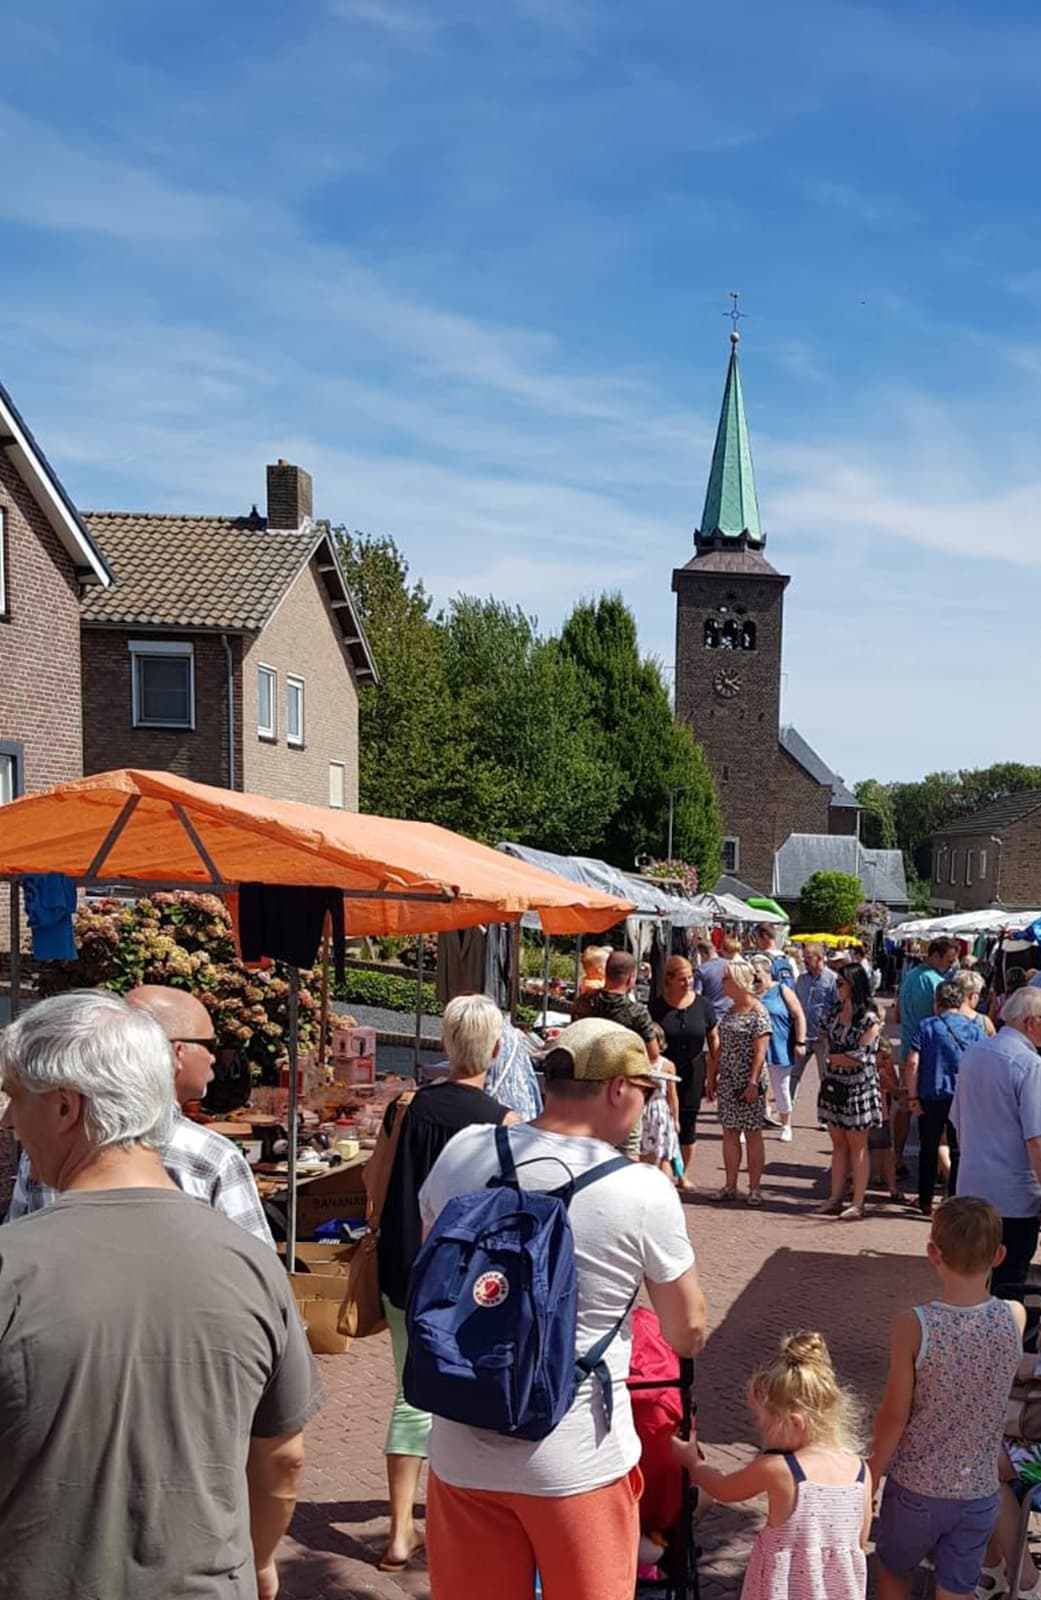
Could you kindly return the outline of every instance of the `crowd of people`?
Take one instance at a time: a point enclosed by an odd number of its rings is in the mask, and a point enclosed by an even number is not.
[[[1023,1355],[1022,1291],[1037,1244],[1041,1203],[1041,987],[1025,984],[1006,999],[998,1023],[980,1009],[983,982],[939,939],[904,977],[894,1010],[902,1048],[890,1049],[867,962],[779,949],[764,925],[745,949],[735,938],[671,958],[649,1007],[635,998],[637,963],[626,951],[595,951],[571,1022],[534,1061],[490,998],[460,995],[444,1011],[445,1075],[389,1104],[379,1140],[393,1152],[379,1221],[378,1278],[398,1381],[385,1440],[390,1526],[379,1566],[401,1573],[421,1548],[414,1503],[427,1460],[425,1541],[434,1600],[469,1591],[508,1600],[629,1597],[638,1561],[641,1447],[627,1390],[633,1301],[644,1291],[671,1351],[690,1358],[706,1339],[707,1313],[683,1205],[693,1194],[699,1114],[713,1100],[722,1138],[724,1203],[737,1200],[744,1165],[749,1206],[762,1205],[768,1128],[788,1144],[795,1098],[816,1089],[816,1117],[831,1141],[829,1194],[818,1210],[851,1222],[865,1218],[872,1154],[885,1156],[890,1193],[914,1117],[920,1145],[917,1207],[932,1223],[927,1252],[940,1281],[940,1299],[897,1316],[888,1382],[870,1445],[819,1333],[794,1333],[748,1386],[762,1453],[738,1472],[717,1472],[696,1440],[674,1444],[705,1505],[766,1497],[767,1515],[744,1580],[746,1600],[851,1600],[865,1595],[865,1550],[879,1483],[885,1479],[876,1538],[882,1600],[903,1600],[916,1565],[930,1555],[942,1597],[1000,1594],[1013,1556],[1023,1441],[1004,1433],[1011,1384],[1036,1374]],[[0,1597],[218,1595],[275,1600],[277,1546],[293,1515],[307,1424],[323,1402],[315,1367],[249,1168],[234,1146],[180,1111],[206,1089],[215,1043],[209,1011],[187,993],[148,987],[119,998],[92,990],[41,1001],[0,1034],[0,1076],[20,1154],[0,1250]],[[543,1319],[565,1397],[549,1424],[534,1423],[544,1370],[524,1389],[530,1323]],[[467,1373],[517,1412],[509,1428],[441,1403],[431,1369],[450,1385]],[[475,1262],[434,1298],[433,1331],[419,1318],[416,1278],[445,1240]],[[474,1198],[504,1187],[517,1193],[516,1218],[491,1241],[466,1224]],[[541,1226],[553,1233],[552,1254],[519,1278],[502,1250],[527,1248]],[[571,1292],[540,1301],[542,1271]],[[1027,1562],[1022,1592],[1041,1600],[1041,1580]]]

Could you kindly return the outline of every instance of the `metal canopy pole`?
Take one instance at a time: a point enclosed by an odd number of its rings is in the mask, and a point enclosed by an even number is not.
[[[289,970],[288,1013],[289,1096],[288,1113],[289,1133],[288,1156],[288,1189],[286,1219],[286,1267],[291,1273],[295,1268],[295,1257],[297,1226],[297,1124],[299,1104],[298,1063],[299,1058],[298,1031],[299,969],[292,965]]]
[[[549,937],[544,931],[543,992],[543,1004],[542,1029],[544,1033],[548,1022],[549,1000],[550,964],[550,944]]]
[[[12,879],[10,885],[10,930],[11,940],[10,963],[10,1015],[12,1022],[19,1015],[21,998],[20,989],[21,982],[20,905],[19,883],[17,879]]]
[[[421,1061],[420,1057],[422,1037],[424,960],[425,947],[424,936],[421,932],[418,937],[415,1028],[413,1051],[413,1075],[418,1085]]]

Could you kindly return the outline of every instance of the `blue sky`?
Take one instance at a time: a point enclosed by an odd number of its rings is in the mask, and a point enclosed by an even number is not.
[[[1036,636],[1041,583],[1041,236],[1036,150],[1041,146],[1041,18],[1031,0],[993,5],[749,0],[737,9],[688,0],[177,0],[39,0],[5,23],[0,202],[0,373],[81,507],[238,512],[263,499],[263,464],[282,454],[313,471],[318,514],[396,539],[436,597],[491,592],[556,625],[579,596],[617,586],[636,609],[644,647],[673,662],[672,568],[690,557],[725,368],[727,291],[743,291],[743,370],[769,558],[793,580],[788,592],[783,712],[848,780],[1040,756],[1029,694],[1015,685]]]

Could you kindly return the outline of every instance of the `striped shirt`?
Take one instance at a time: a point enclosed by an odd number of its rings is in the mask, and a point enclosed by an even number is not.
[[[161,1147],[160,1156],[166,1173],[182,1191],[204,1202],[274,1249],[274,1242],[249,1165],[233,1141],[179,1115],[175,1119],[169,1140]],[[23,1154],[5,1222],[12,1222],[26,1215],[43,1210],[58,1198],[58,1192],[39,1182],[31,1174],[28,1158]]]

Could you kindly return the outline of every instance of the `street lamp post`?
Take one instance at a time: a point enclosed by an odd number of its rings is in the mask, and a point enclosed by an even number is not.
[[[685,792],[686,786],[676,786],[669,789],[668,824],[666,857],[670,862],[673,858],[674,821],[675,803],[675,797],[679,794]]]

